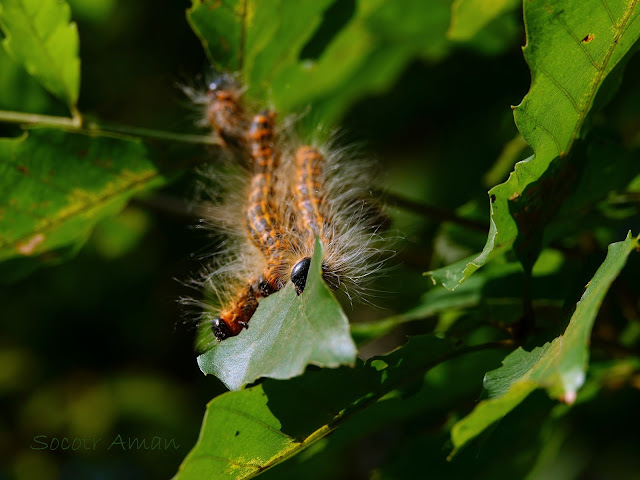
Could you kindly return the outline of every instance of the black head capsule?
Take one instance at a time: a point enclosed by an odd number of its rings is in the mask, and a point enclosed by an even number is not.
[[[214,335],[218,341],[221,341],[232,336],[228,326],[223,320],[218,317],[212,320],[211,324],[211,328]]]
[[[291,273],[291,281],[295,286],[297,294],[299,295],[303,292],[306,285],[307,278],[311,262],[311,257],[306,257],[301,260],[292,268]]]

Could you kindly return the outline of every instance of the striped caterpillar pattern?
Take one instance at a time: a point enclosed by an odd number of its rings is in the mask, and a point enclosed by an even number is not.
[[[199,282],[218,290],[213,278],[224,288],[219,296],[217,315],[203,316],[218,342],[237,335],[246,327],[258,307],[259,299],[278,291],[291,280],[299,296],[304,292],[316,237],[323,245],[322,277],[330,288],[344,292],[349,299],[362,295],[371,276],[381,268],[384,260],[379,259],[384,250],[378,230],[380,222],[367,198],[366,186],[371,182],[366,173],[370,164],[352,161],[352,153],[343,149],[332,149],[323,144],[302,145],[290,135],[283,138],[275,133],[275,111],[263,111],[253,116],[250,123],[239,94],[241,89],[227,81],[210,83],[205,111],[207,123],[239,157],[238,166],[249,165],[245,186],[237,189],[240,194],[219,209],[214,208],[205,220],[230,234],[230,247],[218,256],[223,260]],[[206,309],[211,307],[202,301]]]
[[[283,227],[282,218],[278,218],[275,195],[275,185],[277,166],[277,157],[274,148],[274,112],[262,112],[254,117],[249,133],[250,150],[254,165],[254,172],[251,180],[250,195],[245,217],[249,233],[254,244],[262,253],[265,257],[267,265],[259,286],[261,295],[266,296],[281,289],[285,283],[282,270],[289,247]]]

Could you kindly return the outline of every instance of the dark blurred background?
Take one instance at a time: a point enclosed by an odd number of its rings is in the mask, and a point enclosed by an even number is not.
[[[21,281],[0,287],[0,365],[2,478],[41,479],[119,479],[170,478],[196,441],[206,403],[225,389],[215,378],[204,377],[196,366],[192,329],[185,325],[176,299],[190,292],[179,282],[199,267],[191,254],[207,248],[211,240],[194,226],[197,220],[187,207],[193,194],[194,174],[188,171],[163,190],[134,200],[122,213],[101,223],[74,260],[38,270]],[[386,92],[357,101],[343,118],[347,141],[362,142],[381,164],[381,185],[394,194],[451,212],[463,206],[471,217],[488,224],[487,188],[505,179],[513,162],[528,156],[524,148],[488,181],[485,177],[499,158],[505,144],[518,136],[509,105],[518,104],[529,87],[529,73],[520,51],[525,36],[522,29],[505,38],[500,48],[489,53],[462,44],[440,62],[413,61]],[[69,0],[81,39],[82,81],[79,109],[103,122],[195,133],[195,115],[176,85],[203,73],[208,65],[202,47],[184,19],[188,1]],[[288,471],[286,465],[269,473],[274,478],[300,478],[299,472],[309,472],[309,478],[369,478],[369,472],[384,463],[405,434],[417,439],[413,450],[405,447],[388,466],[388,478],[413,478],[434,468],[434,479],[458,474],[445,463],[447,437],[438,432],[447,419],[435,416],[430,421],[401,423],[377,432],[366,432],[364,439],[339,433],[310,450],[314,453],[326,448],[329,454],[305,465],[307,452],[294,460],[306,469]],[[461,230],[459,247],[437,244],[442,219],[391,206],[392,227],[405,237],[393,271],[380,281],[389,294],[379,309],[357,309],[349,314],[356,319],[380,318],[412,306],[431,283],[421,273],[481,249],[487,236],[484,230]],[[616,426],[637,418],[631,407],[639,396],[626,389],[596,413],[612,417],[583,429],[585,410],[577,408],[562,440],[579,436],[581,444],[571,446],[579,460],[567,467],[587,469],[591,449]],[[0,96],[0,108],[64,115],[65,111],[15,66],[4,70],[1,86],[21,81],[22,98]],[[627,81],[613,106],[622,134],[631,122],[639,122],[634,82]],[[116,437],[173,440],[179,448],[123,451],[120,446],[107,447]],[[553,406],[542,393],[528,401],[534,410],[522,408],[522,422],[537,433],[536,411],[547,415]],[[483,372],[499,365],[500,355],[482,357],[466,398],[469,408],[478,395]],[[50,444],[53,438],[88,438],[90,448],[73,451],[40,447],[33,437]],[[365,350],[368,355],[384,352],[402,340],[400,333]],[[619,461],[639,467],[620,437]],[[412,474],[402,469],[429,451],[433,467],[420,460]],[[519,431],[495,434],[510,446]],[[626,77],[637,78],[640,69],[636,58]],[[15,127],[2,126],[2,134],[15,134]],[[478,459],[476,450],[465,458],[472,464]],[[5,53],[0,52],[0,65],[10,65]],[[92,438],[103,441],[92,449]],[[560,474],[539,478],[568,478]],[[531,438],[531,445],[547,441]]]

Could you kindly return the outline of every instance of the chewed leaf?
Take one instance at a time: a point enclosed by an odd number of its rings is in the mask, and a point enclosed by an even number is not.
[[[576,181],[575,165],[570,158],[576,148],[576,141],[585,135],[585,122],[593,108],[596,97],[609,77],[629,59],[640,36],[640,4],[635,0],[614,3],[600,0],[551,2],[547,1],[524,2],[524,15],[527,37],[524,54],[531,71],[532,81],[530,89],[520,105],[514,108],[515,122],[522,135],[534,150],[535,155],[518,163],[507,181],[490,190],[491,208],[490,232],[483,251],[472,258],[430,273],[433,279],[453,289],[495,256],[515,246],[520,260],[528,267],[532,265],[541,247],[544,228],[562,203]]]
[[[237,390],[261,377],[285,379],[302,374],[308,364],[333,368],[343,365],[353,365],[356,357],[356,348],[349,331],[349,322],[340,305],[324,282],[321,275],[322,245],[317,240],[306,287],[302,295],[297,295],[291,282],[282,290],[262,300],[247,329],[237,336],[224,340],[205,353],[198,357],[198,363],[203,373],[216,375],[230,390]]]
[[[74,110],[78,98],[80,83],[80,60],[78,54],[79,42],[76,24],[70,21],[71,14],[69,6],[64,0],[1,0],[0,5],[0,26],[5,35],[3,46],[16,61],[22,64],[28,73],[38,79],[44,87]]]
[[[27,130],[20,138],[0,138],[0,261],[14,259],[14,268],[19,260],[28,260],[35,264],[56,259],[51,250],[77,247],[85,241],[94,225],[108,214],[118,212],[132,195],[144,188],[160,184],[163,178],[154,164],[147,157],[147,150],[141,142],[123,138],[91,136],[46,129]]]
[[[568,403],[575,401],[578,389],[584,384],[589,356],[589,344],[592,328],[602,302],[610,286],[623,268],[630,253],[639,246],[639,238],[632,238],[630,234],[625,241],[611,244],[606,258],[589,283],[579,302],[564,334],[548,343],[529,352],[519,348],[504,359],[502,367],[486,374],[484,385],[488,399],[481,401],[470,414],[458,422],[452,429],[452,439],[456,449],[461,447],[512,410],[537,388],[543,388],[553,397]]]

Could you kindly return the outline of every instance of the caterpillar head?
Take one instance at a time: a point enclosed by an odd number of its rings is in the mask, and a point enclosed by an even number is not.
[[[211,328],[214,335],[218,341],[221,341],[233,336],[228,326],[225,321],[224,321],[219,317],[215,317],[211,322]]]
[[[311,263],[311,257],[306,257],[301,260],[295,264],[291,271],[291,280],[294,285],[296,289],[296,293],[299,295],[303,292],[306,285],[307,278],[309,270]]]
[[[294,265],[291,271],[291,280],[295,287],[298,295],[299,295],[303,292],[305,288],[309,270],[311,263],[311,257],[305,257]],[[324,280],[332,290],[336,290],[340,287],[341,283],[339,275],[329,269],[327,265],[323,261],[322,266],[322,275]]]

